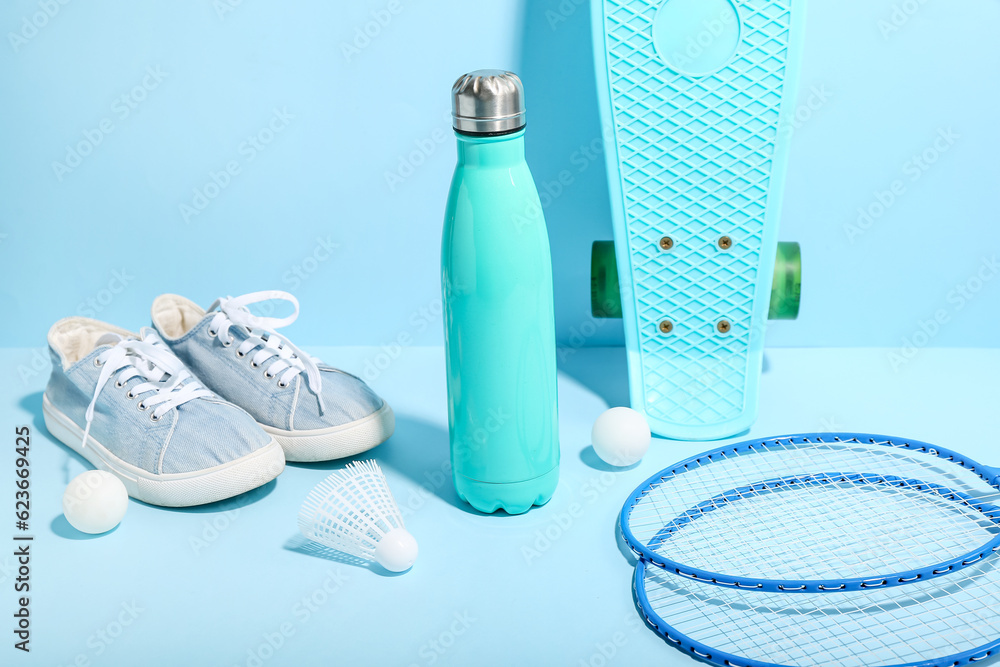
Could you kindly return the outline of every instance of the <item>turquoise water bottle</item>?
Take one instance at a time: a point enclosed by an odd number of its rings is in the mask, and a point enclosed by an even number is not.
[[[442,276],[452,471],[459,496],[480,511],[490,513],[502,508],[513,515],[549,501],[557,485],[559,456],[552,268],[548,238],[537,190],[525,160],[523,139],[525,120],[522,83],[514,73],[496,70],[480,70],[459,78],[453,89],[454,125],[458,142],[458,163],[450,189],[443,236]]]

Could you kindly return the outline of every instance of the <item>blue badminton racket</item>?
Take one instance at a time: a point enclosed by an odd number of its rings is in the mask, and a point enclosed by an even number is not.
[[[917,441],[874,435],[840,433],[800,435],[749,441],[723,447],[698,455],[658,473],[638,487],[623,506],[619,522],[625,541],[640,558],[670,573],[705,583],[759,591],[789,593],[858,591],[912,584],[970,567],[1000,548],[1000,509],[996,485],[1000,470],[984,466],[953,451]]]
[[[922,581],[909,586],[846,592],[836,595],[791,595],[724,588],[678,577],[662,569],[640,560],[635,570],[634,591],[637,604],[649,625],[672,645],[691,656],[724,667],[948,667],[976,664],[996,654],[1000,643],[1000,560],[991,557],[950,576]]]

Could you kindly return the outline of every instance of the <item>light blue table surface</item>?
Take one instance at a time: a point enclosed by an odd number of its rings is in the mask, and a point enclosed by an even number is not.
[[[50,439],[41,420],[41,394],[49,371],[39,349],[0,349],[0,364],[9,377],[0,387],[0,497],[3,501],[0,541],[13,545],[14,426],[29,424],[32,431],[32,652],[26,656],[12,648],[13,546],[0,549],[0,665],[202,666],[345,665],[695,665],[641,624],[631,598],[632,561],[616,537],[616,517],[627,494],[648,476],[678,460],[717,445],[656,440],[643,462],[623,472],[609,472],[590,448],[590,427],[608,406],[628,404],[624,350],[613,348],[564,350],[559,387],[563,477],[553,501],[520,517],[479,515],[458,501],[444,467],[448,454],[443,357],[441,348],[404,348],[394,360],[377,348],[314,348],[309,351],[351,372],[364,373],[397,411],[397,431],[389,442],[370,453],[378,460],[420,546],[420,558],[411,572],[395,576],[305,547],[296,527],[297,509],[311,487],[345,462],[289,466],[277,481],[228,503],[185,510],[162,509],[131,501],[124,522],[110,534],[89,540],[69,526],[60,512],[65,483],[85,469],[84,461]],[[902,364],[883,349],[768,349],[759,419],[748,437],[835,430],[884,433],[920,439],[962,451],[986,463],[1000,463],[995,433],[1000,349],[923,349]]]

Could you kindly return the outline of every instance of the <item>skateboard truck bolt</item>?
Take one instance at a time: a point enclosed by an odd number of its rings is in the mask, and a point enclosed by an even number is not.
[[[732,324],[728,320],[724,319],[718,322],[716,326],[718,332],[722,334],[726,334],[730,332],[732,328]]]
[[[671,250],[674,246],[674,241],[670,236],[665,236],[660,239],[659,243],[660,247],[664,250]]]
[[[723,250],[728,250],[732,247],[733,243],[732,239],[728,236],[722,236],[718,241],[718,246]]]
[[[674,326],[672,322],[668,320],[664,320],[659,323],[659,329],[662,333],[667,334],[671,333]]]

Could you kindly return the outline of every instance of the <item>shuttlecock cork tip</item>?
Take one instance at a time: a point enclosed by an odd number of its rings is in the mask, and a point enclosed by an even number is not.
[[[404,528],[400,527],[391,530],[380,540],[375,550],[375,559],[382,567],[392,572],[402,572],[411,568],[418,556],[418,546],[414,537]]]

